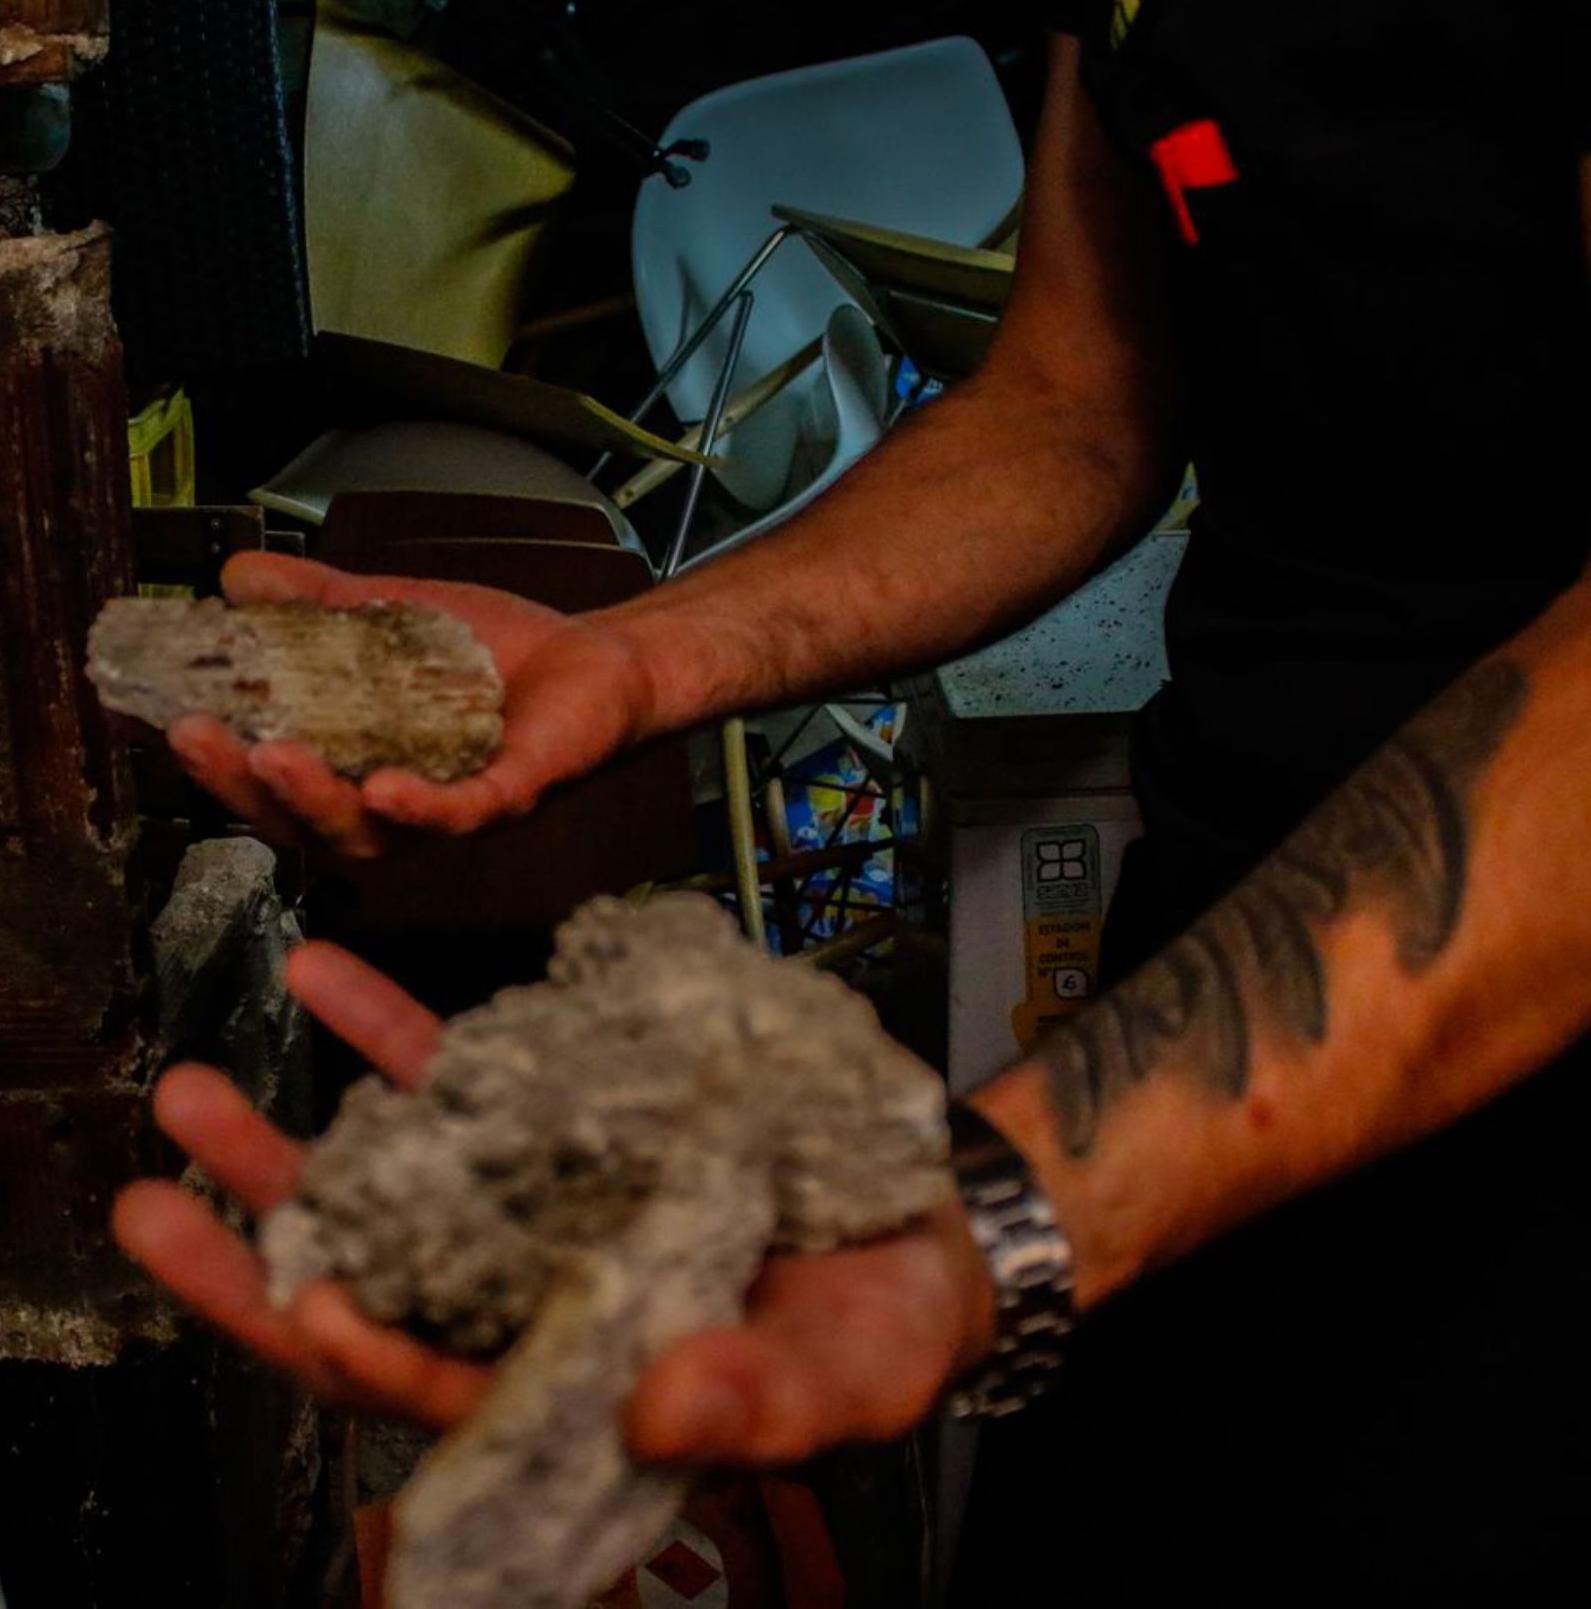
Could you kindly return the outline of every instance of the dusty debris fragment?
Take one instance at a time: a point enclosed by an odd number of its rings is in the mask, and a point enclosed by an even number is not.
[[[35,30],[20,24],[0,23],[0,66],[10,66],[37,56],[44,50],[44,41]]]
[[[39,77],[62,78],[70,76],[80,67],[89,66],[104,60],[108,49],[108,39],[102,31],[74,30],[67,28],[52,30],[25,19],[8,18],[0,19],[0,69],[14,68],[31,63],[39,63]]]
[[[639,908],[598,900],[564,928],[549,983],[511,991],[448,1026],[421,1094],[403,1095],[370,1081],[354,1090],[335,1126],[312,1151],[297,1198],[266,1220],[261,1240],[280,1301],[314,1277],[341,1279],[369,1314],[467,1352],[508,1352],[484,1407],[428,1458],[401,1502],[391,1590],[395,1609],[566,1609],[585,1604],[653,1543],[685,1496],[682,1476],[632,1464],[619,1431],[620,1410],[646,1362],[681,1336],[737,1318],[747,1289],[770,1247],[824,1248],[893,1230],[938,1206],[949,1194],[942,1088],[937,1078],[883,1033],[869,1004],[833,978],[759,954],[709,900],[681,894]]]
[[[386,767],[401,767],[442,783],[482,770],[501,743],[503,688],[490,655],[461,620],[409,604],[378,603],[343,611],[290,602],[229,608],[219,600],[121,599],[106,605],[89,638],[89,674],[107,707],[163,728],[185,714],[209,712],[250,742],[293,738],[317,749],[332,769],[355,778]]]

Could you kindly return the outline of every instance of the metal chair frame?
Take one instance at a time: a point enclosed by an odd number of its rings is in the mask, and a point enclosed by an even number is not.
[[[655,383],[629,417],[631,423],[640,425],[664,396],[671,385],[727,315],[734,313],[729,350],[716,382],[697,448],[708,461],[694,466],[685,504],[659,578],[670,580],[684,564],[712,454],[719,435],[735,369],[738,364],[755,301],[753,283],[789,239],[807,232],[794,224],[780,224],[754,254],[691,335],[682,342],[660,368]],[[611,461],[612,453],[602,455],[587,476],[594,483]],[[762,404],[772,400],[773,393],[761,399]]]

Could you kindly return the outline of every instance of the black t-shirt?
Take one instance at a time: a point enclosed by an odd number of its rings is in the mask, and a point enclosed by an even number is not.
[[[1199,243],[1171,245],[1183,367],[1190,387],[1189,428],[1204,504],[1166,619],[1172,682],[1139,726],[1136,775],[1168,910],[1165,937],[1217,896],[1398,725],[1483,653],[1525,626],[1579,573],[1591,538],[1591,309],[1578,215],[1577,159],[1591,133],[1591,3],[1571,0],[1072,0],[1055,18],[1085,39],[1088,84],[1115,139],[1150,173],[1154,143],[1190,125],[1215,122],[1238,177],[1185,193]]]
[[[1582,568],[1591,529],[1591,317],[1577,206],[1577,162],[1591,135],[1591,0],[1079,0],[1051,12],[1085,42],[1085,79],[1113,138],[1159,184],[1158,142],[1190,138],[1184,219],[1165,209],[1203,506],[1166,620],[1173,681],[1139,723],[1135,765],[1148,836],[1125,881],[1114,946],[1134,959],[1162,943],[1229,887],[1353,766],[1466,666],[1533,620]],[[1083,1326],[1066,1389],[1048,1409],[987,1433],[956,1602],[1012,1609],[1411,1602],[1531,1604],[1579,1600],[1589,1584],[1582,1534],[1591,1496],[1591,1389],[1586,1385],[1588,1061],[1583,1055],[1421,1147],[1286,1208],[1144,1286]]]

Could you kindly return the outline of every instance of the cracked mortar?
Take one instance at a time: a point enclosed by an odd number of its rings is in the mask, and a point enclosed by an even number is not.
[[[390,1590],[394,1609],[575,1609],[643,1555],[684,1501],[686,1477],[630,1462],[619,1427],[622,1407],[647,1362],[684,1335],[737,1320],[747,1291],[770,1248],[826,1249],[896,1229],[939,1206],[950,1193],[941,1081],[883,1033],[869,1004],[834,978],[754,951],[715,904],[696,895],[670,895],[640,908],[597,900],[563,929],[548,984],[513,990],[447,1026],[421,1093],[404,1095],[370,1079],[352,1091],[336,1124],[311,1152],[297,1197],[267,1218],[260,1236],[279,1302],[316,1277],[340,1279],[368,1314],[465,1353],[506,1354],[484,1405],[428,1458],[400,1502]]]

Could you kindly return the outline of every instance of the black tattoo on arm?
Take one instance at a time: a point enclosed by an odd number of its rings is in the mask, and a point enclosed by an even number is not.
[[[1153,1076],[1173,1049],[1189,1072],[1233,1100],[1248,1088],[1254,1023],[1259,1020],[1319,1043],[1329,1030],[1329,989],[1319,933],[1351,911],[1384,912],[1406,973],[1417,976],[1444,951],[1460,921],[1468,878],[1470,802],[1474,787],[1519,717],[1528,687],[1518,666],[1492,660],[1462,680],[1388,743],[1240,886],[1159,958],[1050,1038],[1040,1053],[1051,1067],[1052,1096],[1069,1152],[1081,1158],[1094,1148],[1103,1114],[1125,1091]]]

